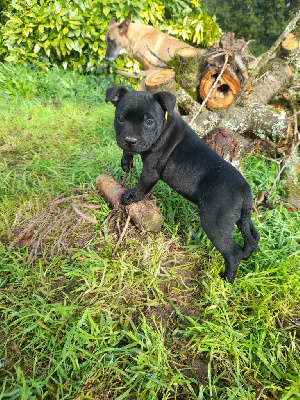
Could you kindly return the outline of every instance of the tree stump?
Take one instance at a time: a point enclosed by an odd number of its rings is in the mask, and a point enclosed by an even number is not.
[[[173,70],[169,69],[165,69],[147,76],[145,80],[145,85],[146,91],[153,93],[156,92],[163,91],[167,91],[175,95],[176,93],[176,88],[175,73]]]
[[[229,67],[223,73],[219,81],[214,89],[210,95],[206,104],[207,108],[212,109],[227,109],[231,104],[235,96],[240,90],[240,83],[238,78],[235,72]],[[214,84],[217,78],[221,71],[221,68],[213,68],[209,67],[201,76],[201,81],[199,91],[201,99],[205,100],[211,88]]]

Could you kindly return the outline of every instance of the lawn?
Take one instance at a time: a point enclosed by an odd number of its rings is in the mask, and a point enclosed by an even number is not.
[[[144,233],[131,224],[121,246],[113,256],[120,230],[125,226],[126,214],[112,212],[95,190],[95,178],[108,170],[121,182],[123,176],[120,164],[121,151],[116,145],[113,127],[114,107],[104,101],[106,88],[112,83],[102,78],[58,70],[37,72],[18,66],[0,65],[0,317],[0,399],[217,399],[300,399],[300,295],[299,284],[300,262],[300,211],[293,212],[285,205],[282,175],[271,197],[272,208],[260,208],[261,222],[253,212],[253,220],[261,235],[260,246],[261,250],[242,262],[235,282],[231,285],[221,280],[217,275],[223,267],[223,259],[210,243],[200,227],[197,209],[160,181],[152,191],[165,219],[161,233]],[[244,159],[244,172],[255,196],[262,190],[270,190],[281,167],[257,154]],[[44,215],[38,218],[34,228],[43,232],[43,239],[33,255],[28,239],[24,246],[7,249],[12,239],[46,209]],[[98,222],[93,224],[72,212],[67,201],[53,210],[46,207],[60,195],[66,196],[90,194],[84,201],[90,208],[87,214]],[[136,181],[142,167],[138,156],[133,163],[132,184]],[[64,231],[64,246],[57,245]]]

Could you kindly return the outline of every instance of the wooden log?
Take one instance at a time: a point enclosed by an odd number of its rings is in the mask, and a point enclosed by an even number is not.
[[[285,38],[285,39],[282,43],[282,48],[281,50],[283,55],[288,56],[290,52],[297,50],[300,46],[300,42],[298,41],[296,37],[296,33],[288,33]]]
[[[193,99],[198,101],[199,99],[198,87],[200,82],[201,66],[201,51],[195,48],[187,47],[178,50],[172,60],[168,62],[168,67],[173,69],[175,72],[175,76],[177,87],[183,88]]]
[[[145,80],[145,87],[146,91],[148,91],[152,93],[160,91],[167,91],[173,94],[177,93],[176,92],[176,88],[175,73],[173,70],[169,69],[165,69],[147,76]]]
[[[241,107],[232,111],[229,121],[225,121],[222,125],[241,135],[248,133],[254,134],[257,137],[264,140],[269,139],[275,143],[269,143],[275,149],[277,140],[284,141],[288,135],[290,130],[290,118],[284,118],[281,113],[271,106],[266,106],[264,107]],[[200,136],[204,136],[207,132],[216,127],[218,127],[225,114],[225,110],[220,110],[213,112],[207,111],[199,114],[192,125],[191,128],[195,130]],[[192,120],[192,116],[190,115],[182,118],[188,123]]]
[[[244,137],[229,129],[224,127],[217,127],[212,130],[206,135],[201,138],[206,143],[223,158],[227,161],[232,163],[235,158],[238,152],[244,153],[250,150],[251,146]]]
[[[241,57],[237,55],[235,55],[234,60],[235,58],[235,63],[241,74],[245,83],[249,77],[249,75],[245,65]],[[252,91],[252,87],[250,84],[249,87],[247,89],[248,92],[250,92]]]
[[[164,219],[159,209],[152,201],[147,200],[143,200],[124,207],[127,213],[136,226],[143,231],[157,232],[161,229]],[[111,207],[121,207],[120,197],[127,189],[123,187],[109,174],[101,174],[96,179],[96,186],[100,193]]]
[[[275,141],[279,138],[283,139],[287,138],[290,127],[290,118],[284,118],[281,113],[271,106],[265,106],[263,107],[241,107],[233,111],[229,121],[223,126],[228,128],[237,133],[242,135],[248,132],[258,137],[263,139],[267,137]],[[213,112],[203,108],[191,126],[202,138],[207,132],[219,126],[219,124],[225,114],[225,110],[220,110]],[[188,123],[190,123],[194,115],[196,115],[200,108],[199,103],[195,102],[188,94],[181,89],[177,90],[177,104],[179,109],[183,109],[185,114],[182,118]]]
[[[300,66],[300,41],[296,39],[296,34],[294,33],[290,33],[286,35],[285,39],[282,43],[282,45],[281,49],[279,53],[279,57],[287,61],[290,67],[294,73],[296,77],[299,76]]]
[[[279,93],[284,91],[285,87],[289,84],[292,79],[293,75],[291,70],[289,66],[286,61],[276,58],[269,62],[261,72],[260,76],[256,79],[252,86],[252,90],[251,93],[245,93],[242,97],[239,103],[240,104],[245,107],[250,107],[259,105],[261,106],[265,105],[269,103],[271,99]]]
[[[227,67],[223,73],[218,83],[210,95],[208,100],[206,104],[208,109],[227,109],[231,104],[235,96],[240,90],[240,82],[236,74],[231,67]],[[213,68],[209,67],[201,76],[201,81],[199,91],[201,99],[205,100],[211,88],[212,87],[221,71],[221,68]]]
[[[229,162],[234,166],[242,173],[243,173],[242,157],[253,149],[253,145],[242,136],[231,130],[227,128],[221,127],[217,127],[212,130],[206,135],[202,137],[202,140],[210,147],[215,151],[224,159]]]

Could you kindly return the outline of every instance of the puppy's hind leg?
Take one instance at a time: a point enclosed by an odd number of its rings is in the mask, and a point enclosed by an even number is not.
[[[212,243],[221,254],[223,256],[225,263],[225,272],[220,273],[220,277],[225,280],[231,283],[233,282],[236,276],[238,268],[243,256],[243,252],[239,245],[235,242],[232,236],[234,225],[232,221],[225,220],[212,222],[214,221],[213,216],[206,215],[201,217],[201,222],[202,226],[208,237]]]
[[[242,214],[241,218],[237,223],[238,228],[240,231],[244,240],[243,254],[242,259],[245,260],[249,258],[252,253],[256,250],[260,250],[258,244],[260,237],[259,233],[251,220],[251,210],[242,210]]]

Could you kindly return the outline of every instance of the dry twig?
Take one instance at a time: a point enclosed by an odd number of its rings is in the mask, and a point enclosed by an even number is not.
[[[121,244],[126,233],[129,225],[130,219],[130,215],[128,215],[124,228],[116,245],[112,254],[112,257],[114,257],[120,245]]]
[[[97,222],[94,218],[88,216],[84,213],[80,211],[78,207],[75,203],[76,200],[91,197],[100,196],[99,193],[93,192],[73,195],[65,197],[68,193],[85,191],[88,189],[77,188],[73,188],[56,197],[48,206],[31,221],[27,227],[22,230],[19,234],[15,236],[8,248],[10,250],[22,243],[22,239],[30,235],[30,239],[26,240],[26,244],[31,246],[31,250],[28,257],[28,261],[30,261],[37,257],[39,253],[43,251],[43,244],[46,237],[50,235],[50,233],[58,229],[58,227],[62,226],[58,240],[51,245],[51,257],[55,256],[55,249],[57,249],[56,255],[61,253],[64,249],[68,254],[68,247],[66,243],[66,237],[68,234],[78,223],[82,219],[94,224]],[[97,209],[102,206],[95,204],[81,203],[83,208]],[[72,200],[72,204],[61,209],[59,206]]]
[[[79,210],[75,203],[73,201],[72,203],[72,207],[73,211],[77,214],[83,219],[93,224],[97,224],[97,220],[94,218],[90,217]]]
[[[256,399],[256,400],[260,400],[261,397],[264,391],[265,387],[263,386],[260,391]]]

